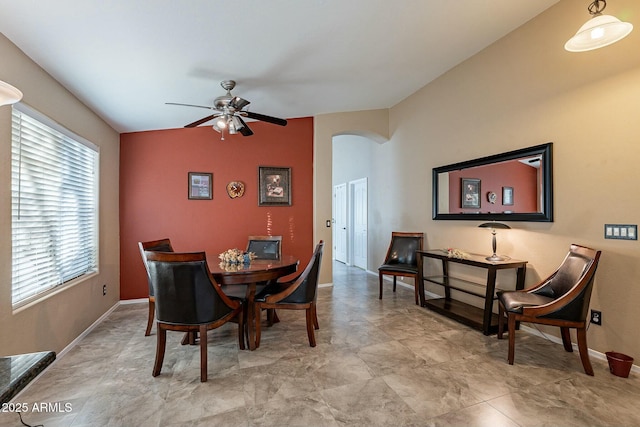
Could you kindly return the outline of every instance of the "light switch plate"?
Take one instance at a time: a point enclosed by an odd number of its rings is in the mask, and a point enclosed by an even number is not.
[[[605,239],[635,240],[639,239],[638,238],[638,234],[637,225],[623,224],[605,224],[604,229],[604,235]]]

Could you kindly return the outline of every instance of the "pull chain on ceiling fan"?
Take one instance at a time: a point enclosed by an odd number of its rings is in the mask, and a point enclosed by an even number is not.
[[[209,109],[215,111],[215,113],[191,123],[185,125],[185,128],[192,128],[213,120],[213,129],[222,134],[221,140],[224,140],[224,135],[225,131],[232,135],[239,133],[245,136],[252,136],[253,132],[242,118],[245,117],[281,126],[287,126],[287,120],[244,110],[243,109],[251,102],[240,97],[231,95],[231,92],[237,83],[233,80],[224,80],[220,84],[227,92],[226,94],[215,98],[213,107],[189,104],[175,103],[165,103],[168,105],[173,105],[193,107]]]

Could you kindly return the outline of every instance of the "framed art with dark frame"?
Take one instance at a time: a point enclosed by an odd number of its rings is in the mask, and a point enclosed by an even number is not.
[[[212,191],[212,182],[213,178],[212,173],[194,172],[188,172],[188,199],[195,200],[210,200],[213,198]]]
[[[259,184],[259,197],[258,206],[291,206],[291,168],[283,167],[276,167],[258,166]]]
[[[461,178],[461,208],[480,208],[480,194],[481,180],[479,179],[465,178]]]
[[[514,200],[513,187],[502,187],[502,204],[505,205],[509,206],[514,204]]]

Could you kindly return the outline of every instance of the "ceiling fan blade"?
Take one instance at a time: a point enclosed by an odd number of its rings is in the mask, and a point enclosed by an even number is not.
[[[244,136],[249,136],[253,135],[253,131],[248,127],[246,123],[240,116],[236,116],[239,120],[241,122],[242,126],[239,130],[240,133]]]
[[[197,105],[191,104],[176,103],[168,102],[164,104],[167,105],[171,105],[184,106],[201,108],[210,109],[215,109],[214,107]]]
[[[216,117],[216,113],[212,115],[208,116],[189,124],[188,124],[183,127],[187,128],[191,128],[199,126],[199,125],[211,120]]]
[[[261,114],[253,112],[247,111],[246,113],[249,118],[266,122],[282,126],[286,126],[287,124],[287,120],[274,117]]]
[[[229,106],[237,110],[240,110],[251,103],[248,101],[244,99],[237,96],[236,96],[230,101]]]

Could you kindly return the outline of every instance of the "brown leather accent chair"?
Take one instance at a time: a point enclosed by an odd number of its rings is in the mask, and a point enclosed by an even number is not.
[[[282,236],[249,236],[246,252],[252,252],[256,255],[256,259],[277,260],[281,259],[282,249],[281,250],[282,242]]]
[[[316,245],[315,250],[308,264],[304,270],[297,278],[290,282],[270,284],[255,297],[256,327],[256,347],[259,346],[261,335],[261,327],[260,314],[262,309],[281,309],[306,310],[306,324],[309,343],[311,347],[316,347],[314,329],[319,329],[316,304],[319,275],[324,244],[322,240]]]
[[[209,270],[204,252],[190,253],[178,253],[145,251],[145,254],[154,291],[157,322],[157,345],[156,356],[152,374],[154,377],[160,374],[165,352],[167,330],[186,332],[193,336],[198,332],[200,345],[201,372],[200,376],[201,382],[207,382],[207,331],[221,326],[235,318],[238,318],[238,339],[240,348],[244,350],[244,319],[242,302],[228,298],[216,282]]]
[[[589,359],[586,339],[587,315],[595,275],[601,252],[590,248],[572,244],[568,253],[559,268],[550,276],[534,287],[519,291],[499,291],[497,294],[499,302],[499,321],[498,340],[503,338],[505,313],[508,320],[509,343],[508,362],[512,365],[514,361],[515,338],[516,322],[527,322],[560,327],[564,349],[568,352],[573,352],[569,328],[576,328],[578,346],[583,367],[586,374],[593,376],[594,372]]]
[[[416,250],[423,250],[424,233],[404,232],[392,232],[392,237],[384,262],[379,268],[379,299],[382,299],[383,291],[383,275],[389,275],[393,276],[393,292],[396,292],[396,280],[397,276],[408,277],[414,278],[415,296],[415,303],[419,305],[418,284],[418,271]]]
[[[151,281],[149,276],[149,272],[144,252],[147,251],[174,252],[169,238],[159,240],[144,242],[138,242],[138,245],[143,262],[147,275],[149,291],[148,298],[149,305],[148,310],[148,319],[145,335],[149,337],[153,323],[155,311],[155,298]]]

